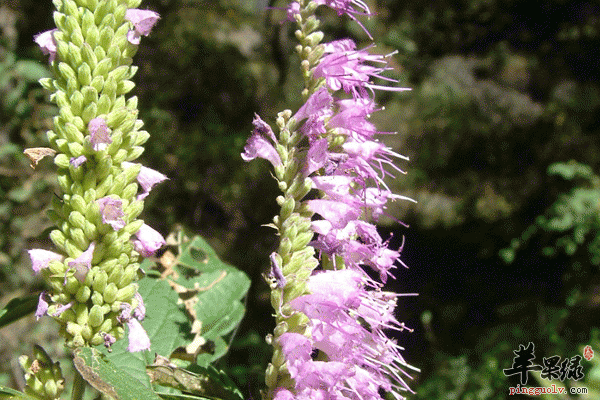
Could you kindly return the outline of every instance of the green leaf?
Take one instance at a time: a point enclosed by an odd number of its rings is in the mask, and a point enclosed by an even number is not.
[[[39,295],[30,295],[25,297],[12,299],[3,309],[0,309],[0,328],[9,324],[35,311],[37,307]]]
[[[191,290],[196,289],[197,293],[195,297],[197,301],[194,307],[197,319],[202,323],[201,335],[206,339],[215,342],[215,349],[213,354],[200,354],[196,361],[199,365],[206,366],[226,353],[229,346],[226,336],[232,332],[242,320],[245,310],[242,300],[245,296],[250,286],[250,280],[245,273],[220,260],[215,252],[204,239],[199,236],[195,236],[190,240],[180,240],[180,250],[178,262],[174,269],[177,273],[178,277],[175,282]]]
[[[0,386],[0,400],[7,400],[11,399],[16,400],[39,400],[36,398],[19,391],[13,389]]]
[[[159,400],[160,398],[153,391],[136,379],[132,379],[125,369],[119,368],[104,355],[93,348],[83,347],[74,351],[74,365],[84,379],[93,387],[97,390],[110,397],[120,400]]]

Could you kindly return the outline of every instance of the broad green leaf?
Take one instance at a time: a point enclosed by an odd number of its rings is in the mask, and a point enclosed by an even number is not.
[[[112,398],[120,400],[159,400],[160,398],[153,391],[136,379],[131,379],[126,369],[119,368],[104,355],[93,348],[83,347],[74,351],[74,364],[81,375],[93,388]]]
[[[0,328],[34,312],[37,307],[39,295],[32,295],[13,299],[2,309],[0,309]]]
[[[199,289],[196,294],[197,302],[195,306],[196,317],[202,324],[201,335],[208,340],[212,340],[215,344],[214,354],[199,354],[197,364],[205,366],[225,354],[228,349],[227,335],[231,333],[242,320],[245,310],[242,300],[245,296],[250,286],[250,280],[245,273],[221,261],[213,250],[204,239],[199,236],[194,236],[190,241],[181,240],[179,258],[175,269],[178,274],[178,278],[175,282],[189,289]]]

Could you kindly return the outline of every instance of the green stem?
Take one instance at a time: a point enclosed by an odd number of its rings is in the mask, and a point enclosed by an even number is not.
[[[74,380],[72,392],[71,400],[82,400],[85,389],[85,382],[83,378],[79,372],[74,367]]]

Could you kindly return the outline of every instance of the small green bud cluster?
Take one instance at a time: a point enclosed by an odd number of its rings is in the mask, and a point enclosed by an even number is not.
[[[59,399],[64,389],[64,379],[59,362],[53,362],[41,346],[35,345],[34,350],[34,358],[32,359],[25,355],[19,357],[19,362],[25,374],[26,387],[25,388],[25,393],[42,400],[50,400]]]
[[[63,194],[53,199],[49,216],[56,226],[49,237],[62,254],[39,259],[30,251],[35,270],[40,271],[50,287],[50,292],[41,296],[37,316],[46,313],[61,322],[61,331],[69,347],[104,344],[109,345],[124,334],[123,323],[130,319],[122,315],[124,309],[132,310],[139,306],[136,296],[140,254],[147,257],[165,241],[160,235],[137,219],[143,209],[143,199],[153,185],[167,178],[157,172],[130,162],[140,156],[150,134],[142,129],[143,122],[137,118],[137,97],[124,97],[135,87],[131,80],[138,68],[130,65],[137,49],[139,13],[152,13],[153,23],[158,19],[158,14],[148,11],[130,9],[139,5],[142,0],[53,0],[56,10],[53,17],[58,29],[41,34],[36,39],[44,51],[50,53],[55,79],[47,78],[40,81],[43,87],[53,92],[51,99],[59,106],[59,113],[54,119],[54,129],[48,132],[49,143],[57,153],[54,160],[58,168],[58,182]],[[142,236],[152,230],[153,244],[149,245]],[[138,195],[138,181],[145,193]],[[131,241],[134,234],[138,240]]]

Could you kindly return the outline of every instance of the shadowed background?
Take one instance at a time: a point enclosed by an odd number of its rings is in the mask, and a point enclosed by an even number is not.
[[[588,343],[599,351],[596,328],[600,301],[598,218],[600,186],[599,111],[600,2],[551,0],[528,2],[512,0],[411,1],[367,1],[378,16],[362,21],[377,41],[376,53],[395,53],[388,75],[414,90],[402,93],[377,93],[377,99],[386,109],[372,116],[380,130],[399,132],[381,137],[390,147],[412,159],[398,166],[409,173],[388,181],[394,190],[419,202],[392,203],[387,211],[411,226],[405,230],[391,218],[382,222],[381,231],[398,247],[405,235],[403,258],[410,270],[399,267],[389,289],[420,296],[400,298],[397,316],[415,331],[398,336],[408,362],[422,369],[411,385],[422,399],[503,399],[519,378],[504,376],[502,369],[511,367],[514,350],[532,340],[536,346],[536,363],[549,356],[573,357]],[[277,211],[277,189],[266,161],[244,163],[240,157],[255,111],[269,122],[282,108],[298,109],[301,83],[291,25],[279,23],[286,15],[277,9],[265,10],[266,1],[217,0],[147,0],[141,6],[158,12],[162,18],[149,37],[143,39],[134,63],[140,67],[133,93],[139,97],[140,116],[151,135],[140,161],[170,177],[148,196],[143,217],[165,235],[179,225],[204,236],[225,260],[250,274],[253,281],[247,313],[228,357],[221,361],[246,395],[257,397],[270,351],[262,339],[272,328],[267,288],[261,278],[277,240],[271,229],[263,227]],[[14,297],[42,290],[42,282],[33,277],[25,249],[48,248],[49,221],[42,212],[57,189],[53,165],[47,158],[33,171],[22,149],[48,145],[45,135],[57,110],[36,81],[49,74],[46,58],[33,42],[33,35],[53,27],[51,1],[1,0],[0,7],[0,308]],[[0,330],[0,385],[17,387],[23,384],[16,356],[31,353],[32,343],[40,343],[57,356],[65,355],[57,340],[56,325],[47,318],[37,325],[32,317]],[[363,47],[370,43],[358,24],[323,9],[321,13],[326,40],[351,36]],[[585,386],[598,388],[600,370],[584,359]],[[531,378],[529,385],[542,386],[545,382]]]

